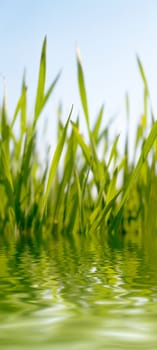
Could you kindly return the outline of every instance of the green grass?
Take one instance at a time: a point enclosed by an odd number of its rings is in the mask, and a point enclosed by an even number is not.
[[[83,136],[80,130],[80,119],[76,120],[71,107],[65,126],[58,118],[58,139],[54,154],[49,166],[45,163],[45,170],[41,166],[36,143],[38,122],[44,107],[51,95],[59,78],[60,72],[56,77],[48,89],[45,89],[46,75],[46,37],[42,49],[39,69],[39,73],[36,96],[34,107],[34,114],[30,124],[27,114],[27,89],[24,76],[22,83],[21,95],[16,106],[12,119],[7,117],[5,96],[0,111],[0,193],[1,197],[0,206],[0,235],[7,235],[55,235],[72,236],[81,235],[92,236],[98,233],[116,240],[125,234],[134,234],[145,235],[151,232],[157,232],[157,218],[156,214],[157,202],[157,146],[157,122],[154,117],[152,111],[148,86],[143,68],[139,57],[137,60],[144,88],[143,107],[143,112],[136,131],[134,151],[134,159],[139,159],[135,162],[129,160],[129,131],[127,131],[124,153],[119,152],[119,135],[115,135],[115,139],[111,147],[110,132],[113,121],[104,127],[103,122],[104,107],[100,107],[94,126],[91,126],[84,74],[79,54],[77,56],[78,86],[87,129],[87,137]],[[129,100],[127,95],[126,100],[126,118],[129,118]],[[15,131],[18,124],[19,134]]]

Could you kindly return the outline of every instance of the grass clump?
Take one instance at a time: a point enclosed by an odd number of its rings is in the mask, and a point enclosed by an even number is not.
[[[94,235],[98,232],[116,240],[120,235],[130,232],[145,232],[157,230],[157,221],[155,213],[157,204],[156,194],[157,188],[157,123],[152,114],[151,123],[148,131],[148,116],[149,94],[147,82],[141,62],[138,57],[138,64],[144,86],[144,101],[143,114],[136,132],[136,139],[134,153],[134,160],[140,148],[140,153],[137,161],[129,161],[128,136],[126,138],[124,154],[120,157],[118,147],[119,135],[117,135],[111,147],[109,138],[110,132],[110,123],[103,129],[102,124],[104,108],[101,107],[96,119],[94,127],[91,127],[83,70],[79,54],[77,54],[78,82],[79,90],[87,128],[88,136],[86,140],[80,132],[79,119],[72,121],[73,115],[71,109],[65,125],[58,119],[58,139],[56,149],[49,166],[45,164],[45,170],[41,168],[36,145],[37,129],[37,124],[42,111],[54,88],[61,74],[57,75],[47,91],[45,90],[46,72],[46,37],[42,48],[34,112],[31,124],[28,123],[27,110],[27,89],[24,77],[22,84],[21,94],[11,121],[7,117],[5,97],[0,110],[0,193],[1,197],[0,206],[0,234],[43,234],[64,235],[68,236],[80,234],[85,235]],[[20,120],[19,133],[17,137],[15,130],[19,116]],[[127,113],[129,114],[129,102],[126,98]],[[58,168],[62,156],[61,169]]]

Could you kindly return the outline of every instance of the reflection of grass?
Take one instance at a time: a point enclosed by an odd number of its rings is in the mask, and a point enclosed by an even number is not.
[[[93,235],[98,231],[103,233],[107,232],[113,238],[120,234],[124,234],[129,231],[142,232],[149,229],[149,224],[153,232],[157,227],[157,221],[155,213],[157,202],[155,194],[157,190],[156,164],[157,160],[157,124],[151,111],[151,123],[149,132],[147,134],[148,120],[149,91],[143,68],[138,58],[138,64],[144,86],[144,102],[143,113],[136,134],[136,139],[134,153],[135,159],[140,149],[140,155],[138,161],[129,162],[128,149],[128,135],[126,139],[124,154],[119,157],[118,144],[119,136],[116,136],[111,148],[110,143],[110,122],[107,127],[103,128],[103,107],[101,107],[96,119],[94,127],[91,127],[83,70],[79,54],[77,58],[78,78],[79,91],[88,132],[87,140],[80,134],[79,121],[72,122],[72,109],[64,126],[59,119],[58,126],[58,139],[56,149],[49,168],[45,165],[44,172],[41,168],[36,147],[36,135],[38,119],[58,80],[59,74],[55,79],[47,91],[45,93],[46,67],[46,38],[43,44],[40,63],[38,83],[32,124],[28,124],[27,113],[27,90],[25,79],[23,79],[21,95],[18,102],[11,122],[9,122],[6,111],[5,98],[0,113],[0,191],[1,195],[0,208],[0,228],[2,233],[13,234],[41,232],[46,235],[50,233],[55,235],[88,234]],[[62,168],[58,171],[59,162],[62,155]],[[18,138],[15,131],[17,123],[19,127],[19,133]],[[129,117],[129,104],[126,98],[127,113]]]

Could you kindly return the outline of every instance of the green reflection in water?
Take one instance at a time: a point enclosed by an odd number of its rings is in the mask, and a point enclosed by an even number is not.
[[[50,240],[46,242],[35,242],[24,239],[13,243],[1,242],[0,257],[0,348],[5,349],[99,349],[130,349],[134,348],[143,349],[157,349],[157,289],[156,258],[151,253],[149,246],[128,244],[115,249],[110,245],[99,240],[78,240],[77,242],[68,240]]]

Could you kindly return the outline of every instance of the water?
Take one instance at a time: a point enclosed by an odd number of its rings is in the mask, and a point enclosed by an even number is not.
[[[152,247],[128,243],[124,246],[114,247],[101,241],[79,241],[75,242],[68,240],[57,241],[53,240],[37,244],[37,242],[23,240],[13,243],[1,242],[0,251],[0,349],[6,350],[47,349],[73,349],[77,350],[92,349],[157,349],[157,262],[156,253],[152,254]]]

